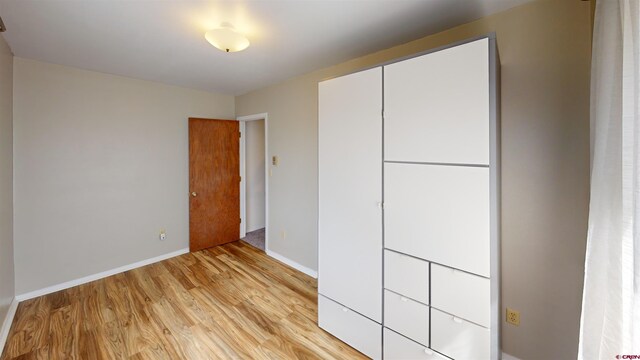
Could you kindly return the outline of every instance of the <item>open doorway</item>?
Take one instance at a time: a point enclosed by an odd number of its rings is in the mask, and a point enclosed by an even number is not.
[[[265,113],[244,117],[239,117],[241,133],[240,150],[240,165],[241,187],[240,191],[241,225],[240,234],[242,240],[263,251],[267,248],[267,222],[268,200],[267,191],[268,187],[267,158],[267,117]]]

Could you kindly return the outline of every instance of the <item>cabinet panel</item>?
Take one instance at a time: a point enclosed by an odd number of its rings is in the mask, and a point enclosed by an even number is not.
[[[382,114],[382,74],[380,67],[319,83],[319,275],[319,292],[376,321],[381,323],[382,301],[382,216],[380,204],[382,196]]]
[[[388,289],[417,301],[427,304],[429,303],[429,262],[391,251],[386,250],[384,253],[384,286]]]
[[[319,326],[360,352],[374,359],[381,359],[382,335],[382,326],[375,322],[357,313],[350,309],[322,296],[318,296]]]
[[[490,237],[489,168],[476,167],[428,165],[385,163],[385,247],[428,260],[488,277],[490,273]]]
[[[476,41],[389,65],[384,67],[385,147],[385,160],[401,161],[476,164],[489,164],[490,139],[489,64],[489,39],[481,39]]]
[[[420,359],[429,360],[446,360],[449,359],[420,344],[406,338],[390,330],[385,328],[383,333],[384,341],[384,360],[416,360]]]
[[[446,312],[452,314],[481,325],[485,327],[490,327],[490,280],[486,278],[474,275],[457,270],[433,264],[432,269],[431,287],[432,291],[432,305],[437,308]]]
[[[431,317],[432,322],[431,327],[432,332],[431,337],[431,347],[441,353],[455,359],[469,359],[484,360],[490,358],[490,330],[485,328],[450,315],[432,308]]]
[[[386,290],[384,294],[384,316],[385,322],[384,326],[389,328],[409,338],[426,346],[429,344],[429,306],[422,304],[398,294]]]

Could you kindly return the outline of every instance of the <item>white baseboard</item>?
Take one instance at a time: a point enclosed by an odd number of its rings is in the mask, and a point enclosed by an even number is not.
[[[16,295],[16,298],[19,302],[52,293],[97,280],[120,273],[147,265],[181,255],[189,252],[189,248],[186,248],[152,258],[133,263],[109,270],[77,279],[58,284],[41,289],[18,295]]]
[[[503,352],[502,355],[502,360],[520,360],[520,359],[516,357]]]
[[[266,254],[271,257],[289,266],[310,276],[314,278],[318,277],[317,271],[313,270],[298,263],[282,255],[267,249]]]
[[[18,305],[19,301],[14,297],[10,305],[7,313],[0,329],[0,354],[2,353],[15,315]]]

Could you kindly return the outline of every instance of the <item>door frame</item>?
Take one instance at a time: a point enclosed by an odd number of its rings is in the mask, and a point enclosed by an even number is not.
[[[239,116],[235,118],[239,122],[239,126],[241,134],[240,143],[240,174],[241,178],[240,185],[240,215],[241,219],[240,228],[240,237],[243,238],[246,236],[246,140],[245,129],[247,121],[251,121],[264,120],[265,166],[265,253],[269,248],[269,188],[269,172],[270,166],[268,146],[268,113],[264,112],[245,116]]]

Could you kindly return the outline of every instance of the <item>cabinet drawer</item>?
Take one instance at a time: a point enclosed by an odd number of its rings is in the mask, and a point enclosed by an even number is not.
[[[386,250],[384,257],[384,287],[395,292],[425,304],[429,304],[429,264],[428,262],[395,252]]]
[[[398,294],[385,290],[384,307],[384,326],[389,328],[423,345],[429,345],[429,307],[425,305]]]
[[[382,329],[381,325],[319,294],[318,299],[318,323],[320,327],[370,358],[377,359],[381,359]]]
[[[444,355],[457,359],[471,359],[484,360],[490,358],[490,330],[480,326],[431,308],[431,347]]]
[[[432,306],[488,328],[490,325],[490,280],[485,278],[449,268],[432,263],[431,272]]]
[[[432,360],[446,360],[447,358],[420,344],[410,340],[386,328],[384,330],[384,360],[415,360],[419,359]]]

